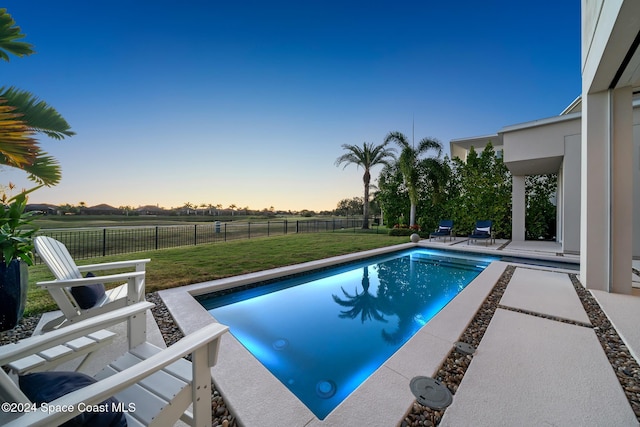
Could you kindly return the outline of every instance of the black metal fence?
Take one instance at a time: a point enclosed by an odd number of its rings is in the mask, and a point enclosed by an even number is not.
[[[186,225],[88,228],[58,229],[43,229],[37,234],[51,237],[64,243],[74,259],[85,259],[111,255],[129,253],[236,240],[300,233],[326,232],[349,229],[358,230],[362,225],[362,219],[357,218],[340,218],[324,220],[289,220],[254,222],[221,222]],[[374,230],[379,231],[378,222],[374,219],[372,223]]]

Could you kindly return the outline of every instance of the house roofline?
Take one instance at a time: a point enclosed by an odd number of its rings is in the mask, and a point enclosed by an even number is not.
[[[502,134],[508,132],[547,125],[549,124],[558,123],[562,122],[569,121],[581,118],[582,113],[580,112],[573,113],[536,120],[512,125],[506,126],[499,130],[497,134]]]
[[[582,101],[582,96],[580,95],[573,100],[560,114],[560,116],[566,115],[571,113],[578,105],[581,105]]]

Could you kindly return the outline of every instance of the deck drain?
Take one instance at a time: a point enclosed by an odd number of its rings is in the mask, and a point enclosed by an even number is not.
[[[419,376],[413,378],[410,383],[411,392],[416,396],[418,402],[422,405],[436,410],[445,408],[452,403],[452,395],[448,388],[433,378],[427,377]]]
[[[456,351],[465,355],[472,355],[476,351],[475,347],[474,347],[467,343],[459,341],[454,344]]]
[[[337,388],[336,384],[330,380],[322,380],[317,383],[316,388],[316,394],[321,398],[326,399],[330,398],[336,394]]]

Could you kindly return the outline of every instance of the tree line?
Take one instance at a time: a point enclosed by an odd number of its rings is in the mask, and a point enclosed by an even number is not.
[[[471,146],[465,162],[458,158],[442,157],[442,144],[436,138],[424,138],[416,144],[410,143],[407,137],[399,132],[390,132],[381,144],[364,143],[361,147],[346,144],[341,147],[347,152],[336,159],[336,166],[354,164],[364,169],[363,228],[369,228],[369,189],[371,185],[371,169],[378,164],[383,166],[377,180],[377,189],[373,194],[372,200],[381,209],[385,225],[391,228],[427,233],[436,229],[441,219],[454,219],[454,230],[461,235],[469,234],[473,229],[477,220],[492,219],[497,237],[511,238],[512,203],[511,199],[512,177],[501,156],[490,143],[479,153]],[[526,177],[526,214],[525,223],[527,239],[555,239],[555,226],[556,210],[554,197],[557,187],[557,175],[544,175]]]

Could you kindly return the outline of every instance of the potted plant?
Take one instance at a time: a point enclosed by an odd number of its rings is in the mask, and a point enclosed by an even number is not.
[[[37,229],[29,226],[35,216],[33,212],[26,212],[27,194],[40,187],[36,187],[8,199],[5,193],[2,197],[0,208],[0,331],[4,331],[15,327],[21,318],[25,307],[28,284],[28,265],[33,265],[33,237]]]

